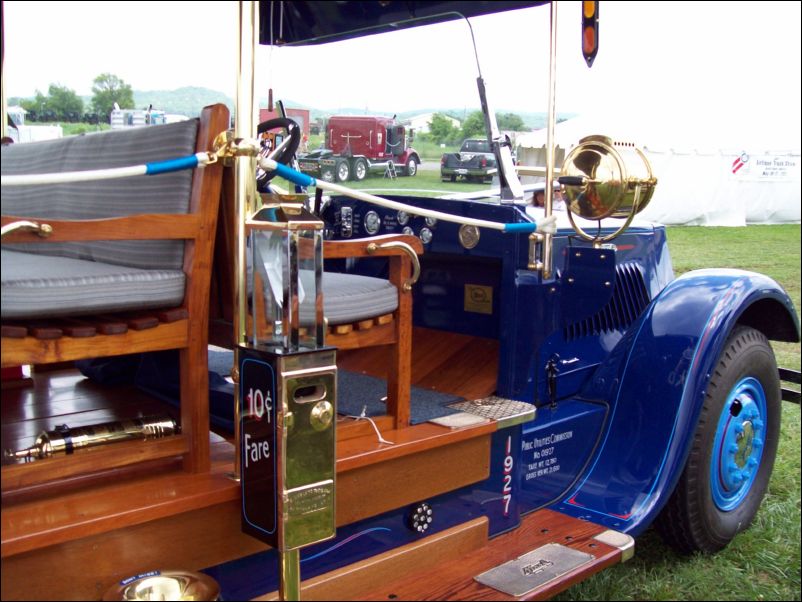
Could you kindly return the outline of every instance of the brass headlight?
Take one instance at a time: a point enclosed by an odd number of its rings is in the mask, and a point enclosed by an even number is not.
[[[580,140],[579,144],[565,158],[559,181],[563,187],[567,208],[571,214],[590,220],[599,220],[609,217],[630,219],[647,206],[653,195],[657,181],[653,174],[648,160],[641,150],[629,143],[619,143],[606,136],[589,136]],[[590,237],[574,224],[578,233],[589,240],[598,240],[598,237]]]

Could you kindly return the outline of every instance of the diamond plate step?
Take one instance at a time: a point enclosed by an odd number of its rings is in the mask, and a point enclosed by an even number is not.
[[[536,410],[534,405],[523,402],[496,396],[492,396],[474,400],[457,402],[449,405],[448,407],[470,414],[497,421],[500,429],[506,427],[530,421],[535,417]]]

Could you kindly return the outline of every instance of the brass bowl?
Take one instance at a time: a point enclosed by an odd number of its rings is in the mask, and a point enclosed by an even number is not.
[[[220,600],[220,589],[218,584],[214,579],[202,573],[189,571],[168,570],[170,571],[153,571],[125,579],[109,589],[103,597],[103,601],[140,600],[176,600],[180,601],[187,600],[209,601]]]

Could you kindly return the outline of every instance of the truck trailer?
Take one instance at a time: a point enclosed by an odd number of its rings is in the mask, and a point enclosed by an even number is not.
[[[316,150],[298,158],[300,170],[329,182],[361,181],[371,173],[378,174],[414,176],[421,161],[418,153],[411,147],[412,133],[393,118],[378,116],[360,116],[343,115],[330,117],[325,130],[325,148]]]

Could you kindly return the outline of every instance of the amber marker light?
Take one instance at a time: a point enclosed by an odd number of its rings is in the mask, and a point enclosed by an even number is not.
[[[598,0],[584,0],[582,3],[582,52],[588,67],[591,67],[598,51],[598,18],[599,4]]]

